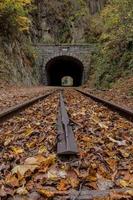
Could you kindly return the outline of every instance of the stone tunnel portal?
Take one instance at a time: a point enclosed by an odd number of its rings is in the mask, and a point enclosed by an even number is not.
[[[61,86],[62,84],[62,78],[68,76],[72,78],[73,80],[73,86],[80,86],[82,84],[83,76],[83,72],[84,68],[82,62],[80,61],[76,58],[69,56],[59,56],[50,60],[46,65],[46,70],[47,82],[49,86]]]

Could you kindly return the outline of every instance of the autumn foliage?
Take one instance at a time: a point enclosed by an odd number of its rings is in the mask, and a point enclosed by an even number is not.
[[[15,36],[24,31],[28,31],[30,23],[30,21],[28,17],[29,8],[31,7],[31,0],[1,0],[0,3],[0,22],[1,36],[3,36],[10,37]]]
[[[131,0],[109,0],[108,3],[97,18],[96,19],[96,31],[100,30],[101,34],[99,38],[98,39],[98,44],[100,48],[99,54],[98,54],[94,57],[95,67],[94,72],[95,70],[95,78],[96,82],[95,82],[97,87],[107,88],[112,86],[113,83],[120,78],[129,75],[133,74],[133,1]]]

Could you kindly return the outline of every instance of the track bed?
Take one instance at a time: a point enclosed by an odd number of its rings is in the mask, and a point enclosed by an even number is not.
[[[59,97],[60,91],[56,92],[45,99],[33,105],[25,110],[7,120],[0,125],[0,141],[1,145],[0,160],[0,178],[1,176],[0,185],[1,187],[0,192],[1,200],[7,199],[8,200],[31,200],[54,199],[63,200],[70,199],[74,200],[83,199],[102,199],[107,200],[112,199],[132,199],[133,189],[133,131],[133,123],[122,117],[117,113],[87,97],[74,90],[64,89],[63,95],[66,108],[69,116],[70,124],[74,133],[76,142],[78,147],[78,151],[77,155],[61,156],[57,156],[57,117],[59,105]]]

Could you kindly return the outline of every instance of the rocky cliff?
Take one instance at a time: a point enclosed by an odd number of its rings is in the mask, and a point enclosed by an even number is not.
[[[35,59],[33,56],[33,51],[34,51],[33,47],[28,44],[22,44],[16,40],[10,43],[8,42],[2,42],[0,45],[0,83],[3,82],[3,81],[11,84],[24,85],[30,86],[31,85],[35,85],[39,83],[39,79],[40,79],[38,67],[35,63]]]
[[[86,1],[89,7],[91,14],[94,14],[101,11],[101,10],[104,6],[106,4],[107,0],[88,0]]]
[[[34,41],[36,41],[46,43],[82,43],[86,42],[85,36],[89,28],[91,17],[101,10],[107,1],[108,0],[70,0],[66,1],[54,0],[46,0],[44,1],[36,0],[35,3],[37,7],[36,13],[34,13],[34,27],[32,33]]]

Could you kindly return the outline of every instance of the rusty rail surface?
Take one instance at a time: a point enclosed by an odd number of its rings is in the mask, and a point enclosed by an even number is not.
[[[114,111],[116,111],[121,115],[128,119],[128,120],[133,121],[133,110],[129,109],[125,107],[123,107],[110,101],[103,99],[92,94],[87,92],[85,92],[79,89],[77,89],[75,90],[88,97],[89,97],[97,102],[101,103],[107,107]]]
[[[60,100],[58,116],[57,123],[57,154],[60,155],[73,155],[78,153],[77,145],[75,140],[73,130],[72,132],[72,127],[71,127],[69,118],[66,110],[64,101],[62,93],[60,93]]]
[[[23,110],[24,109],[25,109],[32,105],[40,100],[43,100],[44,99],[53,93],[54,92],[50,92],[50,93],[43,95],[41,95],[37,97],[33,98],[30,100],[28,100],[22,103],[15,106],[13,106],[7,109],[2,111],[1,113],[0,111],[0,123],[4,121],[4,120],[9,118],[16,114],[17,113]]]

